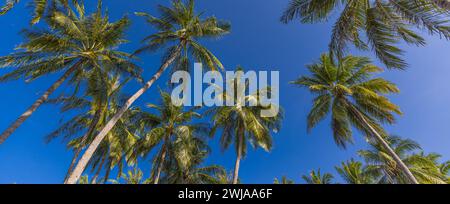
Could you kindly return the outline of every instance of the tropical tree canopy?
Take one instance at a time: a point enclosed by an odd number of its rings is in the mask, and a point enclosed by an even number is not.
[[[351,126],[355,127],[366,135],[371,136],[372,133],[358,115],[362,114],[366,121],[381,134],[385,135],[383,128],[380,125],[384,123],[391,124],[395,122],[394,114],[402,114],[398,106],[389,101],[385,94],[398,93],[399,91],[395,84],[382,78],[375,78],[373,75],[382,71],[382,69],[372,64],[368,58],[362,57],[348,56],[336,63],[330,58],[328,54],[323,54],[318,62],[307,66],[311,76],[303,76],[292,83],[306,88],[316,96],[313,102],[313,107],[308,115],[307,128],[309,131],[321,121],[325,119],[328,114],[331,114],[331,125],[335,142],[340,146],[345,148],[347,143],[353,143],[352,131]]]
[[[165,169],[169,169],[172,174],[175,171],[184,174],[188,172],[200,164],[201,159],[207,154],[208,148],[203,139],[208,136],[210,129],[207,124],[201,123],[191,123],[193,119],[202,117],[202,115],[194,111],[196,108],[187,111],[183,110],[183,107],[174,105],[169,94],[161,91],[161,105],[148,104],[149,107],[157,111],[158,115],[147,113],[142,123],[152,127],[139,142],[137,149],[137,153],[145,157],[155,148],[160,147],[153,160],[153,171],[152,173],[155,177],[155,183],[159,182],[159,178]],[[173,182],[177,182],[180,177],[167,179]],[[177,175],[166,175],[169,177],[174,177]],[[188,179],[185,176],[180,179]]]
[[[68,9],[70,5],[69,6],[69,2],[74,2],[72,3],[76,6],[80,6],[79,2],[82,2],[82,0],[70,0],[72,1],[66,0],[31,0],[31,4],[33,8],[33,12],[31,22],[29,23],[34,24],[35,24],[39,22],[44,15],[47,10],[52,10],[57,8]],[[6,0],[4,6],[0,7],[0,16],[5,14],[12,9],[16,4],[20,2],[20,0]]]
[[[364,167],[362,163],[358,161],[354,161],[353,159],[351,160],[346,162],[342,162],[341,166],[336,166],[336,170],[340,176],[346,183],[351,184],[369,184],[373,183],[373,179],[372,175],[367,172],[366,167]]]
[[[418,143],[408,139],[403,139],[396,136],[388,136],[386,139],[394,150],[408,167],[421,184],[441,184],[446,183],[446,175],[441,173],[440,164],[437,162],[441,155],[433,154],[424,154],[421,150],[421,148]],[[371,143],[371,148],[367,150],[362,150],[357,153],[367,162],[367,171],[372,174],[378,183],[386,183],[401,184],[408,183],[408,181],[404,174],[397,167],[396,163],[383,147],[375,143]]]
[[[111,23],[108,16],[102,15],[101,4],[99,4],[96,13],[86,16],[83,5],[76,7],[76,11],[69,10],[67,14],[60,11],[54,11],[50,16],[45,19],[51,29],[27,29],[22,32],[25,37],[25,42],[20,45],[16,48],[17,52],[11,54],[6,56],[0,57],[0,67],[14,67],[14,70],[0,77],[0,81],[10,80],[23,77],[29,80],[33,80],[39,77],[66,69],[76,63],[80,63],[80,68],[74,71],[71,81],[77,83],[81,81],[87,76],[106,77],[113,73],[127,74],[139,78],[141,69],[130,60],[131,55],[117,50],[117,47],[127,42],[124,38],[124,32],[130,21],[126,18],[122,18],[115,22]]]
[[[309,175],[303,175],[302,178],[307,184],[332,184],[332,181],[334,177],[332,174],[328,173],[322,174],[320,169],[316,170],[318,171],[311,171]]]
[[[151,52],[166,48],[166,52],[163,62],[167,61],[167,59],[175,53],[178,52],[174,61],[173,71],[182,70],[189,70],[191,55],[198,63],[199,61],[213,70],[223,69],[223,65],[216,56],[199,42],[199,39],[206,38],[218,38],[229,33],[231,28],[230,24],[214,17],[203,17],[202,13],[195,13],[195,0],[188,0],[186,4],[179,0],[173,0],[170,7],[158,5],[159,18],[146,13],[140,12],[136,12],[137,15],[145,17],[147,23],[156,29],[156,33],[147,36],[143,41],[144,46],[137,50],[135,54],[146,52]],[[177,49],[179,46],[181,50]]]
[[[151,79],[145,83],[145,85],[128,99],[125,106],[120,109],[108,122],[95,138],[88,148],[75,168],[74,173],[70,175],[67,183],[76,183],[82,172],[95,151],[101,142],[116,124],[130,106],[151,87],[156,80],[158,80],[166,69],[175,62],[175,64],[181,65],[182,69],[187,69],[187,54],[180,58],[182,51],[186,53],[191,52],[197,60],[204,63],[214,70],[216,66],[223,67],[218,59],[209,51],[195,40],[203,38],[219,37],[228,33],[230,26],[226,23],[221,23],[213,17],[202,18],[200,14],[196,14],[194,10],[194,0],[189,0],[186,4],[179,0],[174,0],[171,7],[159,6],[159,8],[162,18],[156,18],[144,13],[137,14],[147,16],[147,21],[159,30],[157,33],[149,36],[145,39],[147,45],[135,52],[137,53],[152,50],[165,46],[169,47],[162,64],[159,69]],[[155,184],[159,181],[155,179]]]
[[[335,22],[329,47],[331,54],[340,58],[345,55],[348,49],[348,44],[352,44],[357,48],[363,50],[372,49],[379,59],[389,68],[403,69],[408,65],[401,57],[404,51],[396,46],[402,41],[414,45],[421,46],[425,45],[426,41],[415,29],[424,30],[433,35],[437,35],[443,38],[450,39],[450,26],[449,22],[450,16],[448,10],[442,8],[442,1],[420,0],[291,0],[291,2],[285,11],[281,18],[281,22],[287,23],[295,19],[299,19],[303,23],[314,23],[328,20],[333,13],[339,11],[340,15]]]
[[[79,113],[73,117],[47,136],[48,142],[60,136],[63,142],[67,142],[67,147],[74,150],[75,154],[74,163],[80,151],[87,147],[92,141],[99,129],[123,104],[125,97],[120,91],[126,82],[120,83],[118,78],[109,81],[107,87],[97,86],[98,84],[93,83],[88,88],[84,97],[69,96],[69,97],[62,96],[48,102],[62,105],[61,109],[64,114],[70,111],[76,111]],[[136,108],[129,110],[125,116],[119,121],[117,126],[111,131],[95,153],[92,160],[90,161],[91,171],[97,174],[92,179],[98,180],[98,177],[102,169],[106,169],[105,177],[103,181],[107,181],[110,172],[114,167],[118,166],[119,172],[118,177],[121,177],[122,170],[127,166],[135,164],[136,160],[131,157],[136,143],[139,138],[138,133],[141,127],[138,122],[144,117],[144,113]]]

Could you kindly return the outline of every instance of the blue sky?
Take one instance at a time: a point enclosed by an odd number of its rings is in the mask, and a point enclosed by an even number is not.
[[[328,120],[322,123],[307,135],[305,119],[311,105],[312,96],[306,91],[288,84],[298,76],[306,73],[305,65],[317,60],[321,53],[326,53],[332,27],[331,23],[304,25],[293,23],[286,25],[279,23],[278,19],[288,0],[197,0],[197,10],[230,21],[232,25],[232,33],[217,41],[204,42],[222,61],[226,68],[232,70],[238,65],[254,70],[273,70],[280,71],[280,102],[286,112],[282,130],[274,136],[274,148],[271,153],[250,149],[246,158],[242,161],[240,174],[241,180],[245,183],[271,183],[275,177],[287,176],[299,182],[301,174],[306,174],[311,170],[320,168],[324,171],[335,173],[334,167],[344,161],[356,156],[356,150],[368,147],[358,133],[355,134],[355,144],[346,150],[339,149],[333,142]],[[390,133],[413,139],[420,143],[426,152],[436,152],[442,154],[445,160],[450,159],[450,92],[447,87],[450,87],[450,67],[450,42],[434,37],[425,34],[428,44],[424,47],[401,46],[406,50],[405,59],[411,64],[407,71],[386,71],[380,75],[396,83],[401,88],[401,93],[390,98],[402,108],[404,115],[398,119],[398,124],[386,128]],[[61,183],[71,160],[72,153],[59,140],[45,145],[43,137],[59,126],[60,118],[70,118],[60,114],[56,106],[44,105],[0,147],[0,183]],[[35,100],[60,74],[55,74],[29,83],[20,80],[0,84],[0,129],[3,130]],[[104,5],[108,8],[111,18],[115,20],[128,13],[133,23],[126,36],[131,42],[120,49],[131,52],[137,48],[141,39],[152,32],[151,28],[144,24],[143,20],[132,15],[136,11],[146,11],[154,14],[157,3],[168,4],[166,0],[151,1],[131,0],[104,0]],[[29,27],[30,9],[22,2],[8,14],[0,17],[2,28],[0,35],[0,55],[5,55],[12,52],[14,47],[21,42],[20,30]],[[229,170],[233,169],[235,156],[233,148],[224,152],[219,150],[216,138],[210,142],[214,151],[205,163],[223,165]],[[145,68],[145,79],[149,78],[160,64],[160,54],[146,54],[141,56],[140,65]],[[157,89],[155,85],[137,104],[142,104],[157,101]],[[126,88],[125,93],[132,93],[139,87],[135,83]],[[149,163],[142,162],[141,166],[147,176]],[[166,84],[167,75],[158,82],[162,88]],[[374,58],[372,53],[353,52],[359,54]],[[64,85],[55,95],[69,88]],[[0,74],[6,73],[0,69]]]

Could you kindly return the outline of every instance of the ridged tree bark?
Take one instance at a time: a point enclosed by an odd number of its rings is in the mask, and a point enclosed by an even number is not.
[[[372,133],[372,134],[383,148],[388,151],[388,154],[392,157],[399,167],[400,169],[410,181],[412,185],[413,184],[419,184],[419,183],[409,169],[390,146],[378,132],[378,131],[374,129],[361,113],[358,110],[352,109],[353,111],[357,116],[369,129]]]
[[[37,109],[39,107],[45,102],[46,102],[51,94],[60,86],[61,86],[64,81],[76,70],[77,70],[82,63],[83,62],[79,61],[70,68],[53,84],[51,86],[40,98],[35,101],[32,105],[3,132],[0,136],[0,145],[6,141],[12,133],[28,119]]]
[[[66,183],[67,184],[75,184],[79,179],[87,164],[98,147],[107,134],[115,125],[118,121],[131,106],[135,101],[147,91],[162,74],[173,62],[180,54],[182,47],[180,44],[168,59],[159,69],[155,75],[139,90],[131,97],[127,101],[124,105],[108,122],[105,126],[94,139],[85,152],[80,160]]]

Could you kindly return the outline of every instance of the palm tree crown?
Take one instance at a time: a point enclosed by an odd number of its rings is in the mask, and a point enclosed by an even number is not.
[[[426,155],[422,152],[416,152],[421,150],[421,147],[415,142],[411,140],[402,138],[395,136],[390,136],[386,139],[391,145],[396,153],[404,162],[409,168],[418,181],[423,184],[441,184],[446,183],[446,177],[441,172],[438,161],[440,155],[434,154],[430,154]],[[397,184],[408,183],[408,180],[404,174],[397,168],[396,163],[383,147],[375,143],[371,143],[371,148],[367,150],[362,150],[357,153],[364,159],[368,165],[367,169],[369,173],[373,175],[376,179],[378,183],[392,183]]]
[[[372,175],[367,172],[366,167],[364,167],[362,163],[358,161],[354,161],[353,159],[351,160],[346,162],[342,162],[341,166],[336,166],[336,170],[341,177],[349,184],[369,184],[373,183],[373,179]]]
[[[342,11],[333,28],[331,43],[329,44],[331,54],[340,58],[344,55],[349,43],[353,43],[358,48],[363,50],[372,49],[380,60],[389,68],[398,68],[402,69],[407,66],[406,62],[401,58],[403,51],[399,48],[395,46],[402,40],[409,44],[420,45],[425,45],[425,39],[414,31],[413,27],[427,31],[431,34],[436,34],[450,40],[450,31],[448,10],[443,9],[438,1],[422,0],[292,0],[290,4],[282,16],[281,21],[285,23],[297,18],[303,23],[313,23],[327,20],[335,10]]]
[[[333,176],[332,174],[326,173],[322,175],[320,168],[319,170],[318,168],[317,172],[313,170],[314,171],[311,171],[309,175],[303,175],[302,178],[307,184],[332,184]]]
[[[73,81],[78,81],[80,78],[92,75],[97,72],[106,76],[110,73],[127,73],[133,76],[139,76],[140,69],[130,61],[130,54],[125,53],[117,50],[117,47],[126,42],[124,39],[124,32],[129,24],[128,18],[123,18],[113,23],[109,22],[109,16],[102,16],[101,5],[99,3],[97,12],[89,16],[85,16],[85,11],[83,6],[78,6],[75,12],[71,10],[66,14],[59,11],[55,11],[46,19],[47,23],[51,26],[51,30],[47,30],[35,29],[22,31],[27,40],[16,48],[19,51],[7,56],[0,57],[0,67],[15,67],[15,70],[5,75],[0,77],[0,81],[14,79],[21,77],[35,79],[44,75],[64,70],[77,62],[80,63],[80,68],[74,71],[73,77]]]
[[[195,124],[191,123],[194,118],[198,118],[202,117],[199,113],[195,112],[195,108],[184,112],[183,107],[176,106],[172,103],[171,96],[167,93],[161,91],[161,96],[162,100],[161,105],[155,105],[149,104],[148,106],[158,111],[160,115],[154,115],[148,112],[142,123],[147,124],[146,126],[153,126],[139,142],[137,149],[137,153],[144,156],[150,153],[151,150],[158,146],[159,150],[154,159],[153,166],[154,183],[157,184],[159,181],[163,170],[168,168],[167,165],[171,162],[184,173],[188,168],[193,166],[198,163],[195,158],[207,147],[202,138],[208,135],[209,129],[206,124],[199,123]],[[198,148],[203,149],[201,152]]]
[[[394,114],[401,114],[399,107],[392,103],[382,94],[398,93],[399,89],[392,83],[382,78],[372,78],[372,75],[383,70],[377,66],[370,64],[369,58],[348,56],[336,63],[332,61],[329,55],[325,54],[321,57],[320,62],[307,66],[311,76],[303,76],[291,83],[307,88],[312,93],[316,95],[313,103],[313,107],[308,116],[308,121],[307,128],[310,130],[331,113],[331,125],[335,142],[340,146],[345,148],[347,143],[353,143],[351,126],[355,127],[367,135],[372,135],[366,124],[360,120],[360,114],[373,127],[380,133],[385,133],[379,123],[395,123]]]
[[[185,3],[179,0],[173,0],[171,7],[159,5],[158,8],[161,17],[155,17],[146,13],[137,12],[137,15],[145,17],[147,22],[156,29],[156,33],[148,36],[143,40],[144,46],[137,50],[136,54],[146,51],[155,51],[161,48],[169,47],[166,52],[164,61],[175,52],[180,52],[176,55],[174,70],[188,70],[189,64],[189,53],[198,62],[202,63],[214,70],[218,68],[223,69],[223,65],[214,54],[205,47],[199,43],[198,39],[205,38],[217,38],[229,33],[230,29],[230,24],[212,17],[202,18],[202,13],[196,13],[194,9],[195,1],[190,0]]]
[[[46,11],[47,10],[51,10],[56,7],[60,7],[66,9],[70,8],[69,7],[69,0],[32,0],[31,4],[33,7],[33,13],[31,21],[31,24],[35,24],[39,22],[44,15]],[[12,9],[16,4],[20,2],[20,0],[6,0],[6,2],[4,6],[0,7],[0,16],[5,14]],[[75,6],[79,6],[79,2],[81,2],[81,0],[72,0]]]

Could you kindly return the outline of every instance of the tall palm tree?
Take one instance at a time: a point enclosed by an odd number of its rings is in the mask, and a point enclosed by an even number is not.
[[[394,151],[411,171],[414,176],[418,179],[419,183],[426,184],[441,184],[446,183],[445,179],[445,175],[442,174],[440,170],[438,160],[440,156],[435,154],[430,154],[426,155],[421,152],[416,152],[421,150],[420,145],[411,140],[406,139],[402,139],[396,136],[391,136],[386,139],[392,147]],[[397,166],[397,164],[384,147],[376,143],[371,143],[371,148],[367,150],[362,150],[357,153],[364,158],[368,166],[368,172],[375,174],[379,183],[393,183],[395,184],[408,183],[408,178]]]
[[[140,76],[140,69],[130,61],[130,55],[117,50],[117,47],[126,42],[123,38],[124,32],[129,24],[128,18],[123,18],[113,23],[109,22],[108,16],[103,16],[101,12],[101,2],[99,2],[96,13],[86,16],[85,11],[83,6],[78,6],[76,11],[70,11],[66,14],[55,10],[50,17],[45,18],[51,30],[36,29],[23,31],[26,41],[17,47],[18,51],[7,56],[0,57],[0,68],[5,67],[14,67],[14,70],[0,77],[0,82],[15,79],[22,77],[31,80],[54,73],[60,72],[64,72],[62,76],[17,119],[0,135],[0,144],[1,144],[42,105],[57,88],[70,78],[69,82],[77,86],[82,82],[88,80],[86,77],[95,77],[114,73],[118,73],[136,76]]]
[[[67,147],[74,150],[74,155],[66,176],[66,180],[68,175],[72,172],[74,165],[78,159],[80,154],[89,144],[99,129],[120,107],[125,98],[120,92],[121,88],[125,85],[127,81],[121,83],[117,77],[110,80],[106,84],[95,82],[91,80],[84,96],[80,98],[75,96],[65,97],[64,96],[48,101],[53,103],[62,104],[62,112],[75,111],[79,113],[46,137],[48,142],[58,137],[62,137],[64,142],[67,142]],[[95,153],[90,163],[92,170],[95,173],[91,180],[95,183],[97,181],[102,170],[107,169],[103,181],[107,180],[111,169],[118,165],[119,169],[119,178],[122,171],[124,163],[131,165],[136,160],[130,160],[131,154],[138,138],[136,134],[140,127],[137,122],[142,117],[142,112],[137,109],[132,109],[127,112],[126,116],[121,119],[116,127],[111,131]],[[102,80],[99,76],[95,81]]]
[[[223,94],[218,96],[220,98],[225,101],[229,101],[231,102],[226,102],[227,106],[222,106],[211,109],[210,111],[213,115],[212,120],[214,125],[213,130],[222,129],[221,139],[220,140],[222,149],[228,149],[231,144],[234,143],[236,150],[236,159],[233,178],[233,184],[237,184],[239,176],[240,162],[247,152],[247,143],[250,143],[254,148],[261,147],[266,151],[270,151],[272,147],[272,138],[271,131],[276,132],[280,129],[282,117],[282,113],[280,111],[275,117],[264,117],[261,113],[262,110],[268,110],[272,108],[271,106],[263,106],[260,102],[260,95],[265,91],[271,92],[270,87],[266,88],[268,89],[262,88],[254,93],[250,93],[249,95],[244,95],[242,99],[238,98],[236,94],[233,96],[227,95],[227,91],[223,91]],[[237,93],[241,84],[245,87],[249,87],[247,81],[242,81],[241,77],[237,76],[235,79],[229,80],[230,86],[234,88],[234,93]],[[256,100],[256,106],[248,106],[247,104]],[[236,70],[243,71],[240,67]]]
[[[278,178],[275,178],[274,180],[274,184],[294,184],[294,181],[290,179],[289,179],[285,176],[284,176],[280,179],[282,180],[278,180]]]
[[[308,122],[307,127],[309,131],[327,116],[331,112],[331,125],[335,142],[341,147],[345,148],[347,143],[352,143],[353,140],[351,126],[355,127],[371,139],[382,145],[388,152],[391,157],[397,162],[398,166],[408,177],[412,183],[418,183],[408,168],[390,147],[388,142],[385,139],[386,134],[380,124],[385,123],[391,124],[395,122],[394,114],[401,114],[399,107],[392,103],[383,94],[398,93],[399,89],[392,83],[382,78],[373,78],[372,75],[383,70],[371,64],[369,58],[350,56],[344,57],[336,63],[332,60],[328,54],[323,54],[318,62],[307,67],[312,76],[305,76],[301,77],[292,83],[308,89],[312,93],[317,95],[313,103],[313,107],[308,116]]]
[[[160,147],[153,161],[153,172],[152,172],[154,184],[159,184],[161,176],[165,168],[173,171],[174,165],[183,173],[187,173],[187,168],[199,163],[196,158],[200,153],[205,154],[197,148],[205,149],[206,145],[201,138],[207,136],[209,129],[206,124],[198,123],[192,123],[193,119],[202,117],[199,113],[195,112],[196,108],[186,111],[180,106],[175,106],[171,98],[170,94],[161,91],[161,105],[148,104],[150,108],[157,110],[160,114],[156,115],[148,113],[143,123],[149,123],[154,126],[142,139],[138,141],[137,148],[137,153],[144,156],[149,154],[155,147]],[[176,164],[169,165],[171,162]]]
[[[70,5],[69,4],[69,0],[32,0],[31,4],[33,7],[33,13],[31,21],[31,24],[35,24],[39,22],[44,15],[46,11],[46,10],[50,10],[54,7],[60,7],[66,9],[68,9]],[[0,8],[0,16],[5,14],[13,8],[16,4],[20,2],[20,0],[6,0],[6,1],[5,5]],[[71,0],[72,3],[73,1],[74,6],[80,6],[79,3],[82,0]]]
[[[331,42],[329,46],[331,54],[339,59],[343,56],[348,48],[348,44],[352,43],[357,48],[363,50],[372,49],[380,60],[389,68],[403,69],[408,65],[401,57],[404,51],[397,47],[400,41],[419,46],[425,45],[426,41],[414,29],[424,30],[431,34],[450,39],[450,35],[449,12],[438,5],[437,1],[423,0],[291,0],[291,2],[285,11],[281,18],[281,22],[287,23],[295,19],[299,19],[303,23],[313,23],[325,21],[333,14],[333,11],[341,11],[340,16],[336,21],[332,33]]]
[[[131,105],[150,88],[153,84],[172,63],[176,62],[177,67],[185,68],[188,63],[187,53],[191,53],[199,62],[203,62],[212,69],[216,69],[216,67],[223,68],[219,60],[206,48],[200,44],[197,40],[204,38],[219,37],[229,33],[230,26],[226,23],[220,22],[215,17],[202,18],[200,14],[196,14],[194,10],[194,0],[189,0],[186,5],[180,0],[173,0],[171,8],[159,5],[158,9],[161,13],[161,18],[154,17],[147,14],[139,13],[139,15],[147,16],[147,22],[156,28],[158,32],[147,37],[145,41],[146,45],[136,52],[151,51],[164,47],[168,47],[163,63],[156,73],[144,86],[128,99],[123,108],[116,113],[95,138],[84,154],[67,183],[71,184],[75,184],[92,155],[104,138]],[[185,53],[185,55],[180,54]]]
[[[326,173],[322,175],[320,169],[318,169],[317,172],[313,170],[311,171],[309,175],[303,175],[302,178],[307,184],[332,184],[333,176],[332,174]]]
[[[373,183],[374,180],[371,174],[368,173],[366,169],[361,162],[357,161],[356,161],[352,160],[346,162],[342,162],[341,166],[339,166],[335,167],[336,170],[341,177],[349,184],[369,184]]]

